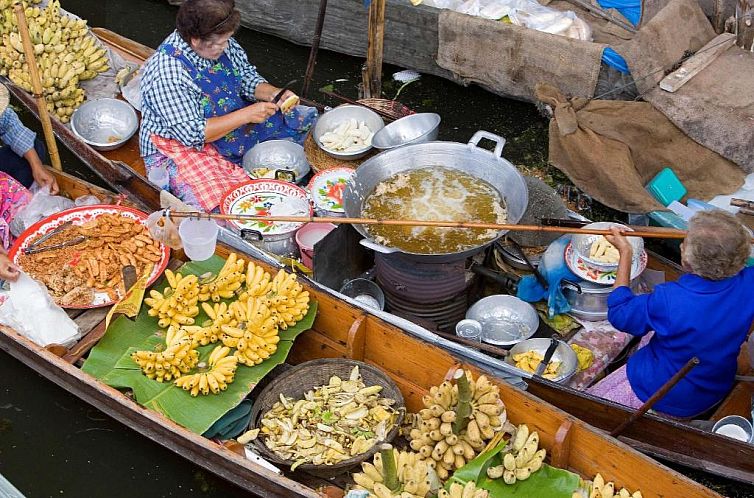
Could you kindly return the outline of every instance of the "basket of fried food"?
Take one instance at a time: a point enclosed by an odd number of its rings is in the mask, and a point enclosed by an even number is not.
[[[392,441],[398,433],[405,411],[404,400],[398,388],[386,374],[377,368],[359,361],[344,359],[319,359],[293,367],[270,382],[254,401],[251,419],[252,444],[261,455],[272,462],[320,477],[327,478],[342,474],[372,457],[378,451],[380,444]]]

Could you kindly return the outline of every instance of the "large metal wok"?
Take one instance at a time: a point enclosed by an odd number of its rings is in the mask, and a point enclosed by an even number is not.
[[[439,141],[403,146],[383,152],[361,164],[346,186],[343,197],[344,210],[348,217],[360,217],[364,200],[371,194],[379,183],[399,173],[427,167],[440,166],[459,170],[485,181],[494,187],[505,201],[507,208],[508,223],[515,224],[522,218],[528,202],[528,191],[522,176],[510,162],[502,158],[502,152],[506,139],[485,131],[478,131],[467,144]],[[477,253],[506,233],[506,231],[500,231],[497,238],[462,252],[425,254],[419,253],[409,253],[375,243],[363,225],[353,225],[365,239],[362,244],[381,253],[400,253],[413,259],[437,262],[446,262],[464,259]],[[493,153],[477,146],[482,137],[497,142]]]

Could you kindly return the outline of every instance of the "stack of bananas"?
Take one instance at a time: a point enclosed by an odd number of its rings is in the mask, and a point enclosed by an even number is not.
[[[432,480],[430,476],[430,466],[418,454],[410,452],[396,452],[391,448],[386,448],[374,455],[373,463],[365,462],[361,464],[362,472],[353,474],[352,478],[356,484],[355,488],[369,491],[370,498],[423,498],[429,495],[432,485]],[[393,472],[393,468],[395,476],[392,481],[388,473]],[[387,458],[393,459],[392,466]]]
[[[476,488],[475,482],[469,480],[465,485],[455,482],[449,486],[449,490],[441,489],[438,493],[438,498],[488,498],[489,492],[486,490],[480,488]]]
[[[246,278],[245,282],[246,288],[239,297],[239,301],[244,303],[251,298],[258,298],[266,296],[272,288],[271,275],[260,266],[251,261],[249,261],[247,265]]]
[[[173,273],[170,269],[166,269],[165,274],[169,284],[162,293],[151,289],[149,298],[145,298],[144,302],[150,307],[148,314],[159,318],[158,327],[165,328],[172,326],[178,328],[183,325],[193,325],[196,317],[199,312],[198,302],[199,292],[198,277],[194,275],[183,276],[179,273]]]
[[[273,280],[270,291],[267,295],[268,305],[272,313],[276,318],[281,329],[286,330],[289,326],[293,326],[305,316],[308,311],[309,295],[308,291],[304,291],[302,286],[297,280],[297,275],[292,273],[288,273],[281,269]]]
[[[131,359],[141,367],[143,373],[149,378],[160,382],[169,381],[172,379],[176,379],[189,372],[198,362],[199,355],[197,351],[190,346],[192,341],[178,338],[171,337],[172,342],[162,352],[149,351],[137,351],[132,354]],[[174,335],[176,330],[171,328],[173,332]]]
[[[536,431],[530,433],[527,425],[523,424],[518,427],[515,435],[512,441],[511,451],[505,453],[503,457],[503,464],[498,466],[487,468],[487,475],[492,479],[497,479],[502,476],[506,484],[513,484],[517,481],[525,480],[540,469],[543,463],[546,453],[546,449],[538,449],[539,441],[539,437]]]
[[[279,340],[278,327],[276,320],[263,300],[259,299],[251,299],[246,302],[245,310],[243,304],[239,302],[234,303],[234,312],[238,313],[238,322],[247,324],[244,329],[228,325],[222,327],[223,334],[221,338],[225,345],[237,348],[234,354],[240,363],[250,366],[259,364],[276,352]]]
[[[236,297],[236,291],[239,290],[246,277],[244,273],[245,260],[239,259],[235,253],[231,253],[220,271],[215,278],[208,282],[201,285],[199,293],[199,300],[203,302],[211,300],[216,303],[221,301],[221,299],[228,299]]]
[[[77,85],[81,81],[88,80],[109,69],[106,49],[100,47],[96,39],[89,31],[85,20],[77,20],[60,14],[59,0],[51,0],[46,8],[30,7],[26,1],[22,2],[36,56],[48,111],[55,114],[62,122],[67,123],[73,112],[85,99],[85,92]],[[13,0],[0,0],[2,45],[0,43],[0,75],[9,77],[12,82],[30,93],[32,89],[29,70],[12,6]]]
[[[633,494],[625,488],[621,488],[619,491],[615,492],[615,486],[613,482],[606,482],[602,476],[598,473],[595,477],[588,495],[591,498],[642,498],[642,493],[637,490]],[[575,492],[573,496],[576,498],[580,498],[583,496],[581,493]]]
[[[432,387],[429,394],[424,396],[422,400],[425,407],[419,413],[410,432],[410,447],[425,458],[430,458],[436,463],[435,467],[438,477],[442,480],[446,480],[454,470],[459,469],[476,456],[496,434],[502,431],[505,425],[506,417],[504,405],[500,399],[498,388],[482,375],[475,382],[470,373],[459,370],[454,384],[448,381]]]
[[[202,308],[208,316],[210,320],[201,327],[193,327],[189,330],[193,335],[193,340],[196,345],[205,345],[216,342],[222,337],[222,327],[226,325],[234,326],[238,324],[232,309],[233,303],[229,307],[226,302],[216,303],[212,306],[205,302],[201,304]]]
[[[191,396],[196,396],[199,394],[206,395],[210,393],[216,394],[227,389],[228,385],[234,380],[234,376],[237,366],[237,359],[233,356],[229,356],[230,348],[223,346],[217,346],[210,355],[208,361],[209,370],[180,377],[175,380],[175,385],[185,390],[190,392]]]

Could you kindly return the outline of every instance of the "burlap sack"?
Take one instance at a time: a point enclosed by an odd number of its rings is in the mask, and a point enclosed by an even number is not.
[[[734,164],[693,141],[647,102],[602,101],[577,98],[567,100],[559,90],[550,85],[539,85],[536,90],[537,99],[553,107],[554,115],[549,128],[549,161],[568,176],[575,185],[603,204],[623,212],[642,213],[665,208],[648,194],[644,187],[660,170],[667,166],[672,168],[688,190],[690,197],[707,200],[718,194],[734,192],[743,184],[745,173]]]

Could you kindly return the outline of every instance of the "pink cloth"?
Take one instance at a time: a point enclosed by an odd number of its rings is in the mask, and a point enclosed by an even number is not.
[[[585,391],[589,394],[636,409],[640,408],[643,403],[636,395],[633,390],[627,377],[627,366],[625,365],[610,374],[593,386]],[[650,332],[643,337],[638,346],[639,349],[648,344],[654,332]]]
[[[32,195],[30,191],[12,177],[4,172],[0,172],[0,194],[2,197],[0,201],[0,242],[3,248],[7,250],[10,247],[14,240],[9,228],[9,224],[16,214],[30,202]]]

